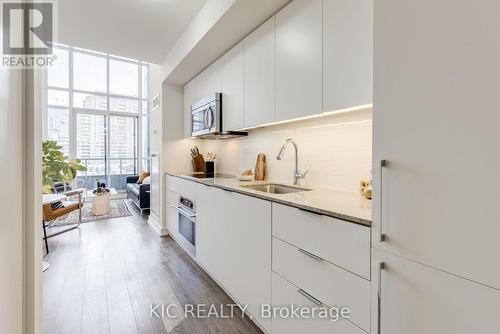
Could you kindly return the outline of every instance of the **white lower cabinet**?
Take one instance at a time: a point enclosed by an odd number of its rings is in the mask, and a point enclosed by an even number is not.
[[[169,205],[176,205],[180,195],[196,202],[196,260],[238,304],[247,306],[246,313],[268,333],[316,333],[360,334],[370,332],[370,299],[369,262],[370,228],[332,218],[306,212],[293,208],[248,196],[204,185],[177,177],[167,176],[167,228],[175,239],[177,235],[177,210]],[[347,318],[338,320],[314,318],[305,319],[283,319],[279,316],[268,317],[262,310],[263,305],[281,306],[318,306],[315,302],[321,306],[337,308],[348,307],[351,313]],[[363,269],[368,266],[368,273]]]
[[[179,195],[172,191],[167,188],[166,191],[166,226],[168,231],[171,236],[175,238],[178,233],[178,212],[175,207],[177,204],[179,199]]]
[[[292,283],[298,286],[325,305],[332,307],[348,307],[350,311],[349,320],[369,333],[370,327],[370,282],[365,279],[347,271],[324,260],[319,259],[312,256],[303,250],[273,237],[273,271],[285,278]]]
[[[430,267],[389,254],[373,248],[372,257],[372,334],[445,334],[498,333],[500,326],[500,291],[444,272]],[[379,263],[384,263],[382,268]],[[380,292],[380,301],[378,297]]]
[[[365,332],[351,323],[341,318],[336,321],[332,321],[332,319],[322,319],[318,317],[312,318],[305,317],[292,319],[283,312],[283,317],[279,316],[273,318],[272,323],[272,334],[302,334],[306,333],[323,334],[365,334]],[[273,272],[272,277],[272,301],[274,309],[282,307],[288,308],[292,305],[311,309],[318,306],[311,300],[304,296],[303,292],[296,286]]]
[[[214,188],[207,187],[208,191],[201,202],[197,203],[197,260],[218,282],[238,304],[249,305],[247,310],[263,328],[270,332],[271,323],[270,319],[260,319],[260,305],[271,303],[271,203],[266,201]]]
[[[207,271],[222,285],[227,281],[230,274],[224,263],[225,254],[227,250],[226,243],[226,239],[227,221],[222,219],[220,209],[222,205],[219,201],[224,199],[224,191],[208,187],[202,199],[196,203],[197,207],[196,240],[197,260],[204,268]]]
[[[359,225],[338,219],[322,215],[307,212],[299,209],[278,204],[273,204],[273,236],[290,243],[330,262],[367,279],[370,279],[370,227]]]

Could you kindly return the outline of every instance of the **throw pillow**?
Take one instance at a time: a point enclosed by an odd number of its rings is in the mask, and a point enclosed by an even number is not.
[[[144,170],[140,172],[139,177],[137,181],[137,184],[142,184],[145,178],[151,175],[150,174],[148,171],[144,171]]]
[[[147,176],[143,181],[142,184],[150,184],[151,182],[151,176]]]

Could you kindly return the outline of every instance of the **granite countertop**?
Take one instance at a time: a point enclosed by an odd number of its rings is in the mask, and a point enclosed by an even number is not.
[[[371,201],[363,197],[357,193],[338,191],[316,187],[308,187],[314,190],[308,191],[284,194],[275,194],[267,193],[242,187],[248,185],[273,183],[273,180],[259,181],[240,181],[236,178],[214,178],[200,179],[187,175],[171,173],[165,173],[172,176],[178,177],[205,185],[239,193],[250,196],[286,205],[312,212],[341,219],[366,226],[371,226]],[[286,184],[281,182],[275,182],[279,184]]]

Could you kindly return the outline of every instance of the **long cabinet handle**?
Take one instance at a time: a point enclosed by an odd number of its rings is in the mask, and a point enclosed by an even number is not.
[[[296,291],[308,299],[315,304],[322,307],[323,303],[305,291],[301,289],[299,289]]]
[[[189,218],[194,218],[198,215],[194,214],[194,215],[187,212],[183,210],[182,210],[180,206],[177,206],[170,204],[171,207],[174,208],[183,215]]]
[[[381,298],[382,278],[382,272],[385,268],[385,263],[383,262],[379,262],[378,267],[378,275],[377,296],[377,334],[382,334],[381,329]]]
[[[387,165],[387,160],[380,160],[380,169],[379,188],[380,192],[379,193],[379,242],[383,242],[386,240],[386,236],[383,231],[383,217],[382,213],[383,207],[383,171],[384,169]]]
[[[310,252],[308,252],[308,251],[301,248],[299,248],[298,251],[318,261],[324,261],[324,259]]]

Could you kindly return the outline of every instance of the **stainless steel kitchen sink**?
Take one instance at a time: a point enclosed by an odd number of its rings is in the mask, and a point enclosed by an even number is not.
[[[287,185],[278,184],[272,183],[268,183],[270,184],[247,185],[242,185],[241,187],[267,193],[276,194],[285,194],[298,192],[309,191],[313,189],[303,187]]]

